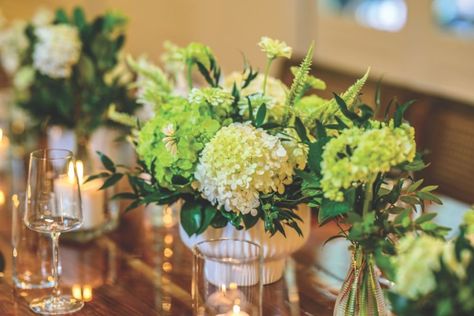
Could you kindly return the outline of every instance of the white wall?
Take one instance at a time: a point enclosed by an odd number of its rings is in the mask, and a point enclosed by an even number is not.
[[[0,7],[7,17],[29,17],[37,7],[42,5],[51,8],[59,6],[71,8],[78,4],[82,5],[90,15],[110,9],[117,9],[129,16],[130,20],[127,44],[127,49],[134,54],[145,53],[149,56],[156,59],[161,54],[163,41],[170,40],[180,45],[184,45],[191,41],[201,41],[212,47],[225,71],[241,70],[243,57],[240,52],[244,52],[253,65],[263,68],[265,59],[257,46],[257,42],[262,35],[266,35],[284,40],[293,45],[296,38],[296,8],[293,1],[283,0],[108,0],[78,0],[72,1],[50,0],[0,0]]]
[[[304,12],[311,12],[304,21],[300,21],[300,27],[312,30],[306,37],[310,38],[317,38],[316,59],[319,63],[355,73],[362,73],[368,66],[372,66],[372,76],[378,77],[383,75],[385,81],[460,100],[474,105],[474,39],[461,39],[439,29],[435,24],[431,8],[432,0],[406,0],[408,8],[408,20],[404,28],[399,32],[393,33],[377,31],[360,25],[353,19],[332,14],[319,9],[315,1],[305,1],[306,8]]]
[[[240,70],[242,64],[241,51],[245,53],[254,66],[263,68],[264,56],[255,45],[262,34],[285,40],[295,48],[296,54],[303,55],[310,41],[316,39],[316,62],[357,74],[362,74],[368,66],[372,66],[372,76],[384,75],[384,80],[417,89],[457,99],[474,104],[474,40],[461,40],[441,32],[434,24],[431,12],[431,0],[406,0],[409,15],[407,25],[398,33],[381,32],[361,26],[352,20],[318,11],[317,0],[76,0],[72,1],[50,0],[0,0],[0,6],[7,17],[28,17],[40,4],[53,8],[61,5],[70,8],[77,4],[82,4],[91,15],[111,8],[119,9],[130,17],[127,49],[134,54],[146,53],[156,59],[162,51],[162,42],[167,39],[183,45],[190,41],[202,41],[212,47],[225,71]]]

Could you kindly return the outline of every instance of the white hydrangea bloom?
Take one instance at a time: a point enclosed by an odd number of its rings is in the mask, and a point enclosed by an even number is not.
[[[33,57],[33,65],[42,74],[55,78],[66,78],[70,76],[72,72],[72,67],[79,61],[82,44],[80,40],[77,28],[63,24],[58,25],[51,25],[39,27],[35,31],[38,41],[34,48]]]
[[[286,96],[288,92],[288,88],[279,80],[272,77],[267,77],[266,90],[265,94],[267,111],[268,118],[279,123],[283,119],[286,113],[286,105],[285,107]],[[247,87],[241,90],[241,96],[243,97],[262,94],[262,89],[265,75],[260,73]],[[226,77],[223,86],[225,90],[232,91],[234,82],[239,87],[243,82],[246,75],[239,72],[233,72],[228,76]],[[242,101],[239,105],[240,114],[248,116],[248,104]],[[258,109],[258,108],[254,106],[255,115]]]
[[[48,9],[43,7],[44,8],[39,8],[35,13],[31,20],[33,25],[36,27],[44,26],[53,23],[55,17],[53,12],[52,11]]]
[[[18,20],[13,22],[10,27],[5,29],[0,32],[0,55],[1,63],[3,68],[9,75],[13,75],[17,71],[20,66],[22,56],[28,46],[28,39],[25,34],[26,22]]]
[[[257,215],[256,208],[260,205],[259,198],[260,193],[278,192],[283,193],[286,185],[292,183],[294,171],[294,167],[289,160],[288,154],[278,137],[270,135],[262,129],[258,129],[247,123],[234,123],[221,129],[205,147],[201,154],[200,160],[197,166],[195,174],[198,189],[207,200],[218,207],[224,206],[225,210],[245,214]]]

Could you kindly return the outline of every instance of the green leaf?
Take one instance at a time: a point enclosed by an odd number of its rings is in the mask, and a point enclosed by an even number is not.
[[[202,217],[201,206],[200,204],[194,202],[190,202],[186,201],[183,206],[180,214],[181,224],[185,231],[190,237],[198,232],[201,226],[202,221]]]
[[[356,121],[360,119],[358,115],[355,113],[349,110],[345,101],[339,96],[335,93],[333,93],[334,97],[334,98],[342,113],[342,114],[348,118],[353,121]]]
[[[403,196],[399,199],[404,202],[408,204],[413,205],[420,204],[420,202],[416,197],[412,196]]]
[[[327,134],[324,125],[318,120],[316,120],[316,136],[318,139],[327,137]]]
[[[255,123],[256,127],[261,127],[264,121],[265,121],[267,109],[265,104],[262,104],[258,109],[256,116]]]
[[[420,199],[425,200],[431,201],[440,205],[442,205],[443,204],[441,200],[435,195],[429,192],[425,192],[421,191],[419,192],[416,193],[416,194]]]
[[[251,102],[251,100],[249,96],[245,97],[247,98],[248,104],[249,118],[251,122],[255,122],[254,116],[253,109]]]
[[[431,186],[427,186],[421,189],[420,191],[423,192],[430,192],[438,189],[438,186],[436,185],[429,185]]]
[[[303,142],[309,142],[309,140],[307,134],[306,129],[303,123],[299,117],[296,117],[295,120],[295,128],[298,135]]]
[[[124,212],[127,212],[131,210],[136,208],[142,204],[141,201],[142,200],[136,200],[131,203],[125,208]]]
[[[98,189],[101,190],[102,190],[112,186],[116,184],[123,176],[124,175],[120,173],[116,173],[114,174],[104,181],[103,185]]]
[[[325,137],[327,138],[320,138],[317,142],[309,144],[308,163],[308,165],[310,169],[318,174],[321,174],[321,169],[322,155],[324,150],[324,146],[329,142],[330,138]]]
[[[437,213],[426,213],[420,216],[420,217],[416,219],[415,223],[417,224],[421,224],[425,222],[431,221],[433,219],[437,216]]]
[[[405,209],[405,210],[400,213],[400,214],[396,216],[394,220],[394,224],[402,224],[403,222],[406,218],[409,219],[409,215],[411,214],[411,209]]]
[[[211,223],[211,226],[214,228],[222,228],[226,226],[228,224],[229,220],[226,217],[225,218],[219,210],[214,217]]]
[[[206,230],[213,220],[217,212],[217,209],[213,206],[209,204],[202,208],[202,221],[200,227],[196,233],[196,235],[198,235],[202,233]]]
[[[412,184],[407,188],[407,192],[410,193],[414,192],[415,191],[420,187],[424,180],[425,179],[421,179],[417,181]]]
[[[112,200],[123,199],[136,199],[137,197],[138,196],[134,193],[130,192],[121,192],[123,193],[118,193],[113,196],[112,199]]]
[[[106,169],[113,173],[117,172],[116,171],[116,168],[112,160],[107,156],[103,153],[99,151],[95,152],[98,154],[102,163],[105,168]]]
[[[352,210],[355,199],[355,189],[351,188],[345,192],[344,199],[342,202],[334,201],[324,198],[323,198],[321,207],[319,211],[318,218],[319,223],[322,224],[328,220],[340,215],[346,214]]]
[[[89,176],[84,182],[85,183],[89,182],[93,180],[101,178],[105,178],[111,176],[111,174],[107,172],[103,172],[93,175]]]
[[[413,104],[417,101],[415,100],[411,100],[403,104],[398,107],[395,113],[394,120],[394,125],[395,127],[399,127],[402,123],[404,114],[407,109]]]
[[[80,31],[87,23],[83,9],[79,7],[75,7],[73,11],[73,17],[75,25],[77,26]]]
[[[246,214],[242,216],[243,221],[245,226],[245,229],[249,229],[253,227],[256,223],[257,224],[260,218],[259,216],[254,216],[250,214]]]
[[[66,23],[68,23],[69,20],[66,13],[64,9],[58,9],[56,12],[55,16],[55,20],[56,22],[61,24]]]

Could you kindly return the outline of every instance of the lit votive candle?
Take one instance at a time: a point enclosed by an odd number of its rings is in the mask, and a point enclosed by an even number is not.
[[[82,205],[83,223],[80,229],[92,229],[104,223],[105,219],[104,209],[105,197],[104,192],[99,190],[101,186],[101,181],[97,179],[84,183],[84,172],[83,163],[80,161],[76,161],[76,168],[80,185]],[[62,194],[66,203],[68,198],[72,193],[72,187],[74,183],[74,167],[71,162],[68,168],[68,173],[67,178],[60,179],[55,183],[58,194]]]
[[[249,314],[243,311],[241,311],[241,309],[239,305],[234,305],[232,308],[232,310],[227,312],[227,313],[223,314],[219,314],[216,316],[250,316]]]
[[[225,285],[220,285],[219,290],[213,293],[207,298],[206,304],[211,307],[215,310],[220,313],[230,310],[236,301],[240,303],[245,302],[245,298],[243,293],[239,290],[236,283],[230,283],[228,287]],[[220,315],[225,315],[224,313]]]

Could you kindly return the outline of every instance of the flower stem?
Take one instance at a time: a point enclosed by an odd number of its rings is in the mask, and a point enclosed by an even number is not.
[[[371,209],[373,196],[373,181],[370,181],[366,184],[365,189],[365,194],[363,208],[363,217],[365,217]]]
[[[263,84],[262,91],[263,89],[263,93],[265,96],[267,80],[269,73],[271,65],[274,59],[272,58],[270,59],[268,59],[265,67],[265,71]]]
[[[192,63],[187,62],[187,79],[189,91],[191,91],[193,86],[192,79]]]

